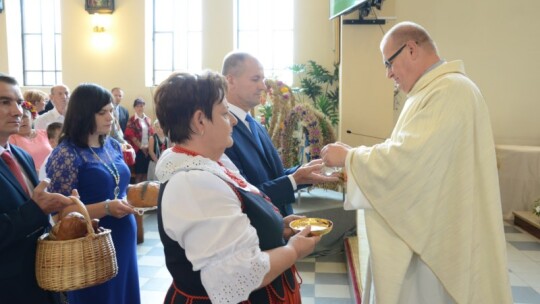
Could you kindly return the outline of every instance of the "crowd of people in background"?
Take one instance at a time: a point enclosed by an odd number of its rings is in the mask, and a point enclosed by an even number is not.
[[[10,136],[9,142],[22,148],[32,156],[38,176],[42,179],[47,177],[45,169],[45,165],[49,155],[58,143],[70,99],[70,90],[66,85],[60,84],[52,87],[49,95],[40,90],[34,89],[27,90],[23,94],[23,114],[19,132]],[[133,115],[129,115],[129,110],[121,104],[124,97],[124,90],[118,87],[114,87],[109,91],[112,97],[113,113],[114,118],[108,135],[116,140],[124,147],[133,147],[136,153],[135,164],[130,166],[131,182],[136,183],[148,180],[155,180],[155,165],[162,152],[171,146],[170,141],[162,131],[156,118],[153,122],[144,112],[146,103],[142,98],[136,98],[133,102]]]

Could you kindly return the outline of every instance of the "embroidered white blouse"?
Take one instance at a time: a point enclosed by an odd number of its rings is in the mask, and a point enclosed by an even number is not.
[[[235,193],[225,181],[237,186],[236,182],[226,175],[223,168],[216,162],[201,156],[190,156],[167,149],[160,158],[156,166],[156,177],[162,182],[169,181],[162,198],[161,211],[165,233],[185,249],[187,258],[193,265],[194,272],[200,270],[203,285],[213,303],[236,303],[246,300],[251,292],[258,288],[270,267],[269,255],[260,250],[258,237],[248,218],[241,210],[241,204]],[[245,190],[256,190],[249,183]],[[241,178],[240,174],[235,174]]]

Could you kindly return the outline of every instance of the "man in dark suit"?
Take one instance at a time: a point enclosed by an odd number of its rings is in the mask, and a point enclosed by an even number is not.
[[[19,87],[15,79],[9,76],[0,75],[0,270],[0,303],[58,303],[59,299],[58,294],[45,291],[38,286],[35,275],[35,259],[37,238],[49,228],[49,219],[48,214],[62,210],[66,206],[72,203],[71,199],[62,195],[49,193],[45,189],[49,183],[45,180],[39,184],[31,156],[19,148],[8,143],[9,136],[18,132],[21,121],[23,98]]]
[[[112,95],[113,95],[115,111],[115,117],[118,119],[122,132],[126,132],[125,131],[129,118],[129,113],[127,109],[120,104],[124,96],[124,93],[122,89],[118,87],[116,87],[111,90]]]
[[[54,106],[51,100],[49,99],[46,105],[43,110],[38,113],[40,115],[47,113],[49,111],[54,108]]]
[[[324,176],[319,172],[323,165],[321,160],[315,160],[302,166],[284,169],[281,159],[268,134],[261,124],[253,120],[248,112],[260,104],[261,93],[266,89],[264,82],[264,69],[260,62],[250,54],[238,52],[234,52],[227,55],[224,61],[222,73],[227,79],[228,87],[227,98],[230,110],[237,118],[239,122],[233,129],[234,145],[224,152],[247,180],[268,195],[284,216],[292,214],[293,210],[291,204],[295,202],[294,192],[299,188],[312,184],[338,181],[337,177]]]

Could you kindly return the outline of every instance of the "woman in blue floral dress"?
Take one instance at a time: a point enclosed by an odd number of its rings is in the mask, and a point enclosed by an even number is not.
[[[96,84],[81,84],[71,95],[59,145],[53,151],[47,164],[47,175],[51,180],[49,191],[69,195],[72,188],[78,190],[81,201],[85,203],[91,217],[100,219],[100,226],[111,229],[118,262],[118,276],[100,285],[79,290],[68,292],[68,300],[70,304],[86,303],[135,304],[140,303],[140,296],[136,250],[136,226],[132,208],[125,199],[130,176],[129,169],[123,159],[120,143],[108,136],[114,119],[112,97],[108,91]]]

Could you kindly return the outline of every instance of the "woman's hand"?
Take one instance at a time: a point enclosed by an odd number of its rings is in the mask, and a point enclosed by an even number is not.
[[[305,216],[296,215],[292,214],[284,218],[284,229],[283,236],[285,240],[287,240],[296,233],[293,229],[290,228],[290,223],[295,220],[302,218],[305,218]]]
[[[104,202],[104,204],[108,204],[109,206],[109,211],[110,215],[117,218],[121,218],[129,214],[135,214],[135,212],[132,206],[125,200],[115,199],[117,200],[112,200]]]
[[[311,230],[311,226],[308,226],[300,232],[291,237],[288,242],[286,246],[292,247],[295,251],[297,256],[297,260],[305,257],[314,251],[316,244],[320,241],[321,237],[319,236],[310,236]]]
[[[265,251],[270,257],[270,271],[265,276],[260,286],[262,287],[271,283],[275,278],[293,265],[298,260],[303,258],[313,252],[316,244],[320,241],[321,236],[308,236],[311,232],[311,227],[309,226],[291,237],[286,245]]]

